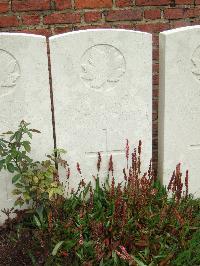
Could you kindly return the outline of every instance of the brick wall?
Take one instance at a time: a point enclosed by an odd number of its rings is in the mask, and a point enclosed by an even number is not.
[[[118,28],[139,30],[153,33],[153,159],[155,169],[157,164],[157,128],[158,106],[158,79],[159,75],[158,54],[158,33],[165,30],[183,26],[194,25],[200,24],[200,0],[0,0],[0,31],[19,32],[26,32],[38,34],[42,34],[48,36],[74,30],[93,28]]]

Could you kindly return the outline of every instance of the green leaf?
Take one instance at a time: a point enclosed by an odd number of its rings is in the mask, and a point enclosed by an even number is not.
[[[24,200],[20,197],[15,201],[15,206],[19,205],[20,207],[24,204]]]
[[[64,247],[68,250],[69,250],[75,246],[76,244],[76,240],[68,240],[67,242],[66,240]]]
[[[65,241],[61,241],[57,243],[54,248],[52,252],[52,255],[55,256],[56,256],[57,253],[59,249],[64,242]]]
[[[12,183],[14,184],[21,178],[21,174],[18,174],[12,177]]]
[[[22,135],[21,131],[17,131],[14,135],[15,135],[15,138],[17,142],[21,142],[20,141],[22,137]]]
[[[41,224],[38,218],[34,215],[34,217],[33,218],[36,224],[39,228],[41,228]]]
[[[1,134],[13,134],[15,132],[9,131],[5,132]]]
[[[29,201],[31,198],[28,192],[24,192],[23,195],[24,199],[27,201]]]
[[[24,141],[23,144],[24,147],[27,152],[29,153],[31,150],[30,142],[28,141]]]
[[[114,251],[112,251],[112,257],[114,261],[114,265],[118,265],[118,261],[116,252]]]
[[[145,264],[144,263],[134,256],[132,256],[135,261],[138,265],[139,266],[148,266]]]
[[[5,161],[5,159],[1,160],[0,161],[0,171],[1,171],[4,165]]]
[[[42,133],[38,130],[34,129],[29,129],[29,131],[36,133]]]
[[[27,133],[30,139],[32,139],[32,133],[28,132]]]
[[[5,160],[6,165],[7,164],[10,163],[11,159],[12,161],[12,156],[10,155],[8,155]]]
[[[18,189],[14,189],[12,192],[13,195],[20,195],[22,192]]]
[[[7,165],[7,169],[10,173],[14,173],[15,169],[14,165],[12,163],[8,163]]]

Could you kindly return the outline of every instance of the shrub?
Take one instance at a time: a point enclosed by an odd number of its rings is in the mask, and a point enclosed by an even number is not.
[[[28,124],[21,122],[18,133],[6,132],[11,136],[9,140],[1,139],[0,144],[2,160],[1,166],[14,174],[13,181],[20,193],[23,202],[32,203],[32,212],[23,212],[23,218],[17,211],[16,226],[16,241],[20,241],[25,229],[31,232],[30,236],[32,245],[27,251],[34,265],[143,265],[191,265],[190,262],[199,263],[199,254],[198,250],[200,226],[200,201],[193,199],[192,195],[188,195],[188,171],[183,182],[179,163],[171,178],[168,189],[161,185],[154,175],[151,162],[146,173],[141,174],[141,152],[142,144],[140,140],[138,147],[130,156],[128,140],[126,144],[126,155],[127,165],[123,170],[124,182],[120,183],[115,181],[112,156],[109,161],[108,174],[105,181],[101,185],[98,174],[101,167],[101,153],[98,154],[97,163],[97,173],[94,187],[82,179],[77,190],[70,192],[68,198],[63,197],[63,186],[59,181],[58,174],[54,163],[61,164],[66,170],[66,176],[71,179],[68,163],[61,158],[59,149],[57,158],[51,155],[47,161],[40,163],[26,157],[30,150],[30,142],[25,144],[22,136],[36,131],[28,128]],[[77,163],[77,170],[81,174],[81,166]],[[31,181],[34,176],[38,177],[37,182]],[[28,200],[24,193],[28,193]],[[7,166],[11,162],[13,166]],[[20,189],[17,184],[21,185]],[[15,203],[19,204],[19,200]]]

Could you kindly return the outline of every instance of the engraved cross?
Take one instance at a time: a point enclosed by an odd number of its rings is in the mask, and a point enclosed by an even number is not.
[[[103,150],[98,151],[94,151],[86,152],[86,156],[87,155],[90,157],[97,157],[95,156],[99,153],[97,152],[100,152],[102,156],[114,155],[117,154],[115,155],[124,154],[125,152],[125,150],[117,150],[119,149],[113,150],[109,150],[108,147],[108,133],[107,129],[102,129],[104,133],[105,139],[105,149]]]
[[[200,143],[196,144],[191,144],[190,147],[191,150],[200,150]]]

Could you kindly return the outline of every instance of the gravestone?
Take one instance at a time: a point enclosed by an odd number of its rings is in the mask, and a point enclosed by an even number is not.
[[[159,175],[165,185],[168,185],[169,180],[176,165],[180,162],[182,166],[183,175],[187,168],[189,171],[189,192],[194,193],[196,197],[200,195],[200,179],[199,175],[200,169],[200,26],[193,26],[162,32],[160,35],[160,82],[159,125]]]
[[[130,150],[137,146],[141,138],[143,145],[142,161],[145,168],[148,167],[152,154],[152,110],[152,44],[151,35],[146,33],[122,30],[110,30],[91,30],[67,33],[56,36],[50,37],[50,48],[54,98],[57,144],[58,147],[63,148],[67,151],[66,158],[70,166],[72,175],[70,181],[71,187],[76,188],[81,178],[84,177],[88,181],[92,180],[92,175],[96,175],[97,171],[97,155],[100,151],[102,158],[102,165],[99,174],[102,179],[107,176],[108,163],[111,153],[113,157],[114,169],[114,175],[119,181],[123,180],[123,169],[126,165],[125,150],[126,138],[132,144]],[[82,177],[77,173],[76,166],[78,162],[82,171]],[[64,179],[65,174],[61,173]]]
[[[53,148],[52,126],[51,119],[51,108],[49,88],[49,83],[48,64],[46,39],[45,37],[28,34],[1,33],[0,36],[0,132],[2,133],[9,130],[16,130],[21,120],[24,120],[31,123],[30,127],[40,130],[42,134],[34,134],[32,142],[32,155],[35,160],[40,160],[45,159],[45,153],[51,153]],[[11,193],[12,187],[10,175],[1,171],[0,176],[0,209],[4,208],[8,208],[13,206],[14,199]],[[0,212],[0,222],[4,221],[4,216]]]

